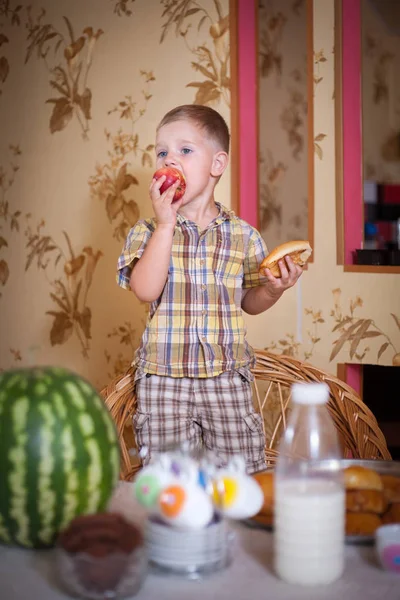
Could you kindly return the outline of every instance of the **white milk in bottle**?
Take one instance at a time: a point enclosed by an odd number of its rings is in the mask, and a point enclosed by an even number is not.
[[[336,580],[342,574],[344,563],[343,547],[344,541],[344,492],[342,487],[335,482],[319,479],[308,482],[300,480],[283,482],[277,489],[275,520],[275,564],[277,572],[281,578],[289,582],[304,584],[330,583]]]
[[[282,579],[292,584],[311,585],[328,584],[340,578],[344,567],[345,519],[345,494],[340,459],[340,451],[336,430],[326,407],[329,391],[325,384],[313,383],[293,385],[293,407],[284,436],[280,444],[275,476],[274,556],[276,573]]]

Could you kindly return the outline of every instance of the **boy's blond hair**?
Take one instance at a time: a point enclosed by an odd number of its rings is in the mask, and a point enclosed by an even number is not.
[[[206,132],[207,136],[218,144],[223,151],[229,153],[230,136],[228,127],[222,116],[216,110],[204,105],[188,104],[190,105],[182,105],[175,108],[166,113],[157,127],[157,131],[165,125],[180,120],[190,120]]]

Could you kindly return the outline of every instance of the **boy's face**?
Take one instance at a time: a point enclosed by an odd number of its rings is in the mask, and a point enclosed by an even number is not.
[[[228,158],[226,153],[222,151],[214,140],[210,139],[200,127],[190,120],[179,120],[163,126],[157,131],[156,140],[156,169],[166,166],[177,168],[185,175],[187,187],[183,200],[184,205],[190,201],[204,196],[207,200],[207,194],[211,194],[216,183],[226,167]]]

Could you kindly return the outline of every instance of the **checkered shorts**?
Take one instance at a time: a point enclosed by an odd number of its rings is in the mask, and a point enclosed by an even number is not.
[[[265,456],[264,452],[265,440],[261,415],[254,408],[252,393],[251,373],[231,371],[212,378],[175,378],[147,374],[136,381],[137,410],[134,416],[133,425],[138,448],[147,447],[149,451],[143,462],[148,464],[152,454],[178,447],[184,442],[189,442],[190,447],[203,447],[215,454],[220,465],[224,464],[234,455],[242,455],[246,462],[246,468],[249,473],[265,468]]]

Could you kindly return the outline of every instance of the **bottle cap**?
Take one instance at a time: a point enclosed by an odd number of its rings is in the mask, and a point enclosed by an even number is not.
[[[329,388],[327,384],[322,382],[305,382],[303,383],[294,383],[292,386],[292,395],[294,403],[303,404],[325,404],[329,398]]]

